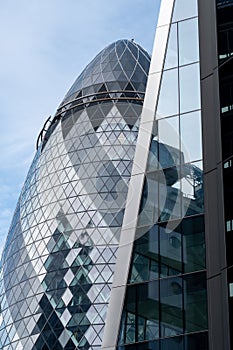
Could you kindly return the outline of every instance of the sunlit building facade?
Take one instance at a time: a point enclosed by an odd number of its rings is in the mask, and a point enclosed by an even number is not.
[[[37,151],[20,196],[8,235],[2,257],[1,286],[0,347],[4,350],[76,350],[230,350],[233,313],[232,233],[233,229],[231,176],[233,163],[232,92],[232,76],[233,0],[170,0],[161,0],[161,5],[152,57],[133,41],[120,40],[103,49],[78,77],[60,105],[54,117],[46,121],[37,141]]]

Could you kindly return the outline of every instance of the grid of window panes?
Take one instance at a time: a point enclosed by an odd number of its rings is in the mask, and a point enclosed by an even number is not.
[[[85,81],[81,81],[81,87],[88,90],[95,74],[102,80],[95,85],[96,92],[104,90],[109,97],[93,101],[78,108],[70,106],[59,121],[52,125],[52,131],[39,148],[29,172],[16,209],[3,253],[1,275],[1,287],[0,348],[4,350],[73,350],[77,349],[94,350],[100,349],[115,263],[115,257],[119,239],[138,131],[138,125],[143,102],[137,96],[137,80],[143,92],[145,88],[150,58],[137,44],[124,40],[111,45],[97,56],[99,61],[94,60],[94,65],[88,65],[89,78],[85,73]],[[115,85],[115,90],[130,90],[135,95],[128,98],[121,92],[118,99],[111,99],[111,90]],[[105,76],[110,77],[107,82],[102,81]],[[113,75],[108,70],[116,68]],[[134,77],[130,85],[130,76]],[[81,91],[75,91],[78,96]]]
[[[154,125],[141,203],[126,293],[119,337],[119,349],[134,349],[173,350],[208,349],[207,330],[207,303],[205,261],[205,251],[202,154],[199,58],[197,0],[176,0],[169,35],[166,55]]]

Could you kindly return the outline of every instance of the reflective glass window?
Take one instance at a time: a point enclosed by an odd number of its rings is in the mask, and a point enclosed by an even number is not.
[[[194,64],[186,66],[180,68],[180,112],[183,113],[194,110],[199,109],[200,109],[200,79],[199,64],[197,63],[198,64]]]
[[[176,278],[170,278],[162,280],[161,279],[160,288],[161,316],[161,337],[170,337],[183,332],[183,316],[182,293],[182,279],[178,277]]]
[[[181,141],[181,150],[183,153],[185,162],[190,162],[202,159],[202,138],[201,131],[202,127],[201,122],[201,111],[181,115],[180,119]]]
[[[204,209],[204,196],[203,175],[202,162],[195,162],[197,163],[183,164],[181,167],[181,171],[182,177],[181,181],[182,195],[183,195],[182,204],[183,216],[188,216],[203,213]]]
[[[199,49],[198,28],[198,22],[197,18],[196,18],[180,22],[178,25],[179,47],[179,65],[183,65],[195,62],[195,61],[199,61]]]
[[[129,279],[130,283],[146,281],[151,280],[158,278],[159,274],[158,249],[159,249],[158,244],[158,227],[159,226],[155,225],[147,231],[147,227],[138,228],[137,230],[136,237],[139,237],[135,241],[132,261],[132,265]]]
[[[180,169],[175,166],[164,170],[165,177],[167,181],[167,184],[161,183],[159,185],[159,205],[160,217],[160,221],[166,221],[177,218],[181,217],[181,186],[179,176]]]
[[[152,282],[128,286],[127,291],[124,309],[124,315],[122,321],[119,343],[122,344],[154,339],[159,338],[159,292],[158,281],[150,281]]]
[[[162,119],[158,121],[158,131],[159,143],[166,147],[167,151],[172,157],[173,153],[173,147],[178,153],[179,147],[179,120],[178,116],[176,117]],[[162,162],[159,164],[163,164],[163,157],[167,157],[165,156],[167,155],[159,153],[159,160]],[[172,148],[169,147],[171,146]]]
[[[179,225],[172,230],[168,229],[166,225],[160,225],[159,235],[160,241],[160,250],[161,272],[161,276],[165,277],[166,276],[176,275],[182,273],[182,238],[181,225]]]
[[[165,26],[159,27],[156,29],[157,43],[158,47],[162,48],[162,51],[165,50],[166,43],[169,30],[168,25],[163,25]],[[164,56],[162,52],[156,57],[156,59],[151,61],[151,67],[150,65],[151,72],[155,73],[156,72],[160,72],[163,66]]]
[[[198,217],[193,217],[185,219],[182,223],[183,243],[183,252],[184,268],[184,272],[191,272],[205,269],[205,246],[204,223],[204,216],[196,216]]]
[[[164,71],[163,73],[161,86],[160,91],[159,99],[156,118],[158,119],[164,117],[178,114],[179,109],[178,88],[178,69],[170,69],[172,70]]]
[[[206,281],[206,273],[200,273],[198,274],[193,274],[184,276],[184,301],[185,323],[185,328],[186,332],[193,332],[207,329],[207,304]]]
[[[148,157],[147,166],[147,171],[154,171],[158,169],[159,168],[158,157],[158,143],[157,138],[155,135],[151,141],[151,143]],[[156,133],[157,135],[157,130]]]
[[[197,0],[176,0],[175,2],[175,6],[172,21],[174,22],[183,20],[187,18],[193,17],[198,15],[197,6]]]
[[[177,24],[172,24],[170,28],[170,31],[168,43],[166,57],[165,62],[164,69],[168,69],[177,67],[178,65],[178,56],[177,39],[178,41],[177,34]]]
[[[157,222],[159,214],[158,213],[158,196],[159,184],[159,180],[157,176],[158,172],[154,172],[156,173],[152,173],[148,174],[146,180],[144,184],[141,202],[140,209],[140,211],[138,219],[138,225],[140,226],[144,226],[149,224],[152,225]]]
[[[183,337],[179,336],[177,337],[175,337],[166,339],[162,339],[161,342],[161,350],[183,350],[184,342],[184,341]]]

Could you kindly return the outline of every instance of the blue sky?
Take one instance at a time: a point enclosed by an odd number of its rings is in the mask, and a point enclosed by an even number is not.
[[[100,50],[113,41],[123,38],[134,39],[151,54],[160,0],[84,0],[23,0],[19,1],[8,0],[0,3],[0,40],[1,44],[0,71],[0,103],[1,107],[0,168],[0,252],[1,252],[19,194],[35,151],[35,145],[38,134],[47,117],[54,114],[59,104],[70,87],[82,70]]]

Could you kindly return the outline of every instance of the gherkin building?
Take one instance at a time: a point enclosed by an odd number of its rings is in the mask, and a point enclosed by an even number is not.
[[[36,142],[37,151],[18,201],[2,255],[0,281],[0,350],[233,350],[233,195],[233,44],[233,0],[161,0],[152,58],[133,40],[119,40],[101,51],[79,76],[58,108],[54,117],[46,120]]]
[[[132,166],[151,56],[137,44],[128,40],[120,40],[110,45],[100,52],[82,72],[66,95],[53,118],[46,121],[37,141],[37,150],[18,201],[6,242],[2,258],[1,285],[1,315],[0,348],[5,350],[16,349],[34,350],[65,349],[100,349],[102,340],[114,269]]]

